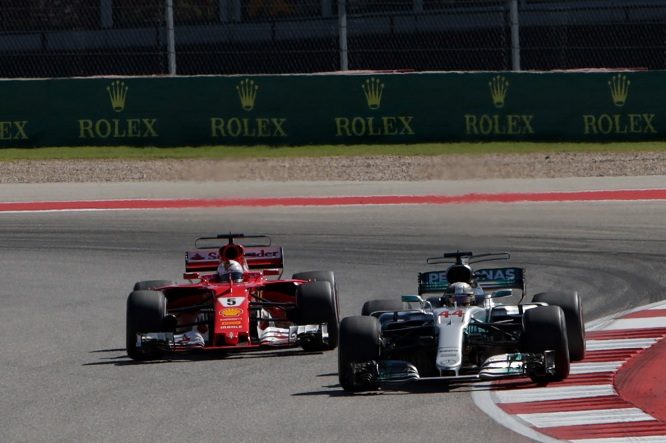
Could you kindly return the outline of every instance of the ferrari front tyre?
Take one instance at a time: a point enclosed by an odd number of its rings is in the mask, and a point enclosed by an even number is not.
[[[340,325],[340,339],[338,353],[338,372],[340,384],[345,391],[356,391],[376,388],[376,386],[363,383],[363,379],[356,376],[354,372],[354,364],[371,362],[379,360],[381,352],[380,330],[381,326],[378,319],[372,316],[354,316],[344,318]]]
[[[163,325],[163,320],[166,314],[166,299],[163,293],[158,291],[144,290],[140,290],[131,292],[127,299],[126,322],[126,348],[128,356],[135,360],[147,360],[159,358],[163,353],[156,349],[151,349],[147,350],[137,347],[137,333],[160,332]]]
[[[160,287],[172,285],[175,283],[169,280],[149,280],[147,281],[140,281],[136,283],[133,288],[133,291],[146,290],[153,290]]]
[[[297,304],[299,313],[298,318],[300,324],[318,324],[327,323],[328,343],[319,343],[311,342],[303,343],[302,348],[307,351],[313,351],[330,350],[335,349],[338,345],[339,318],[336,298],[330,282],[326,281],[312,281],[298,286],[296,294]]]
[[[365,302],[362,308],[361,315],[364,316],[370,316],[373,312],[384,311],[402,311],[406,309],[404,303],[399,299],[377,299],[375,300],[370,300]]]
[[[585,328],[582,303],[580,297],[576,291],[568,292],[546,292],[535,294],[533,298],[533,302],[542,302],[548,305],[558,306],[564,311],[570,356],[571,361],[579,361],[584,359],[586,348]]]
[[[541,383],[564,380],[570,373],[570,362],[565,317],[563,310],[558,306],[539,306],[526,311],[523,317],[523,340],[525,352],[530,353],[540,354],[548,350],[555,352],[555,363],[554,374],[532,374],[531,377],[534,382]]]

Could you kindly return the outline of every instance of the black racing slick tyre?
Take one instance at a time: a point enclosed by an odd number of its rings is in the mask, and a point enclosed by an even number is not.
[[[339,295],[334,273],[333,271],[308,271],[293,274],[292,279],[297,280],[320,281],[325,281],[329,282],[332,288],[337,318],[339,321],[339,314],[340,310],[339,303]],[[337,343],[338,326],[336,324],[335,329],[335,343]],[[331,334],[331,330],[329,326],[329,337]]]
[[[398,299],[377,299],[375,300],[370,300],[365,302],[362,308],[361,313],[362,316],[370,316],[373,312],[386,311],[402,311],[408,309],[402,301]]]
[[[316,324],[327,323],[328,343],[306,342],[302,344],[303,349],[307,351],[319,351],[335,349],[338,345],[339,337],[339,317],[336,297],[330,282],[326,281],[312,281],[298,286],[296,294],[297,304],[299,312],[298,318],[300,324]]]
[[[570,373],[570,362],[564,311],[559,306],[539,306],[526,311],[523,317],[523,341],[526,353],[542,353],[547,350],[555,351],[555,370],[553,374],[534,374],[530,376],[535,383],[544,383],[564,380]]]
[[[163,353],[156,349],[145,350],[137,347],[137,333],[152,332],[160,332],[163,326],[163,320],[166,314],[166,299],[163,293],[158,291],[142,290],[131,292],[127,300],[126,323],[126,348],[128,356],[134,360],[147,360],[159,358]]]
[[[579,361],[584,359],[586,348],[585,326],[582,303],[580,297],[577,292],[563,292],[546,292],[535,294],[533,298],[533,302],[542,302],[554,306],[559,306],[564,311],[570,356],[571,361]]]
[[[344,318],[340,325],[340,339],[338,351],[338,372],[340,384],[345,391],[355,391],[373,389],[377,387],[355,376],[353,368],[353,364],[370,362],[379,360],[381,353],[381,347],[380,334],[381,328],[378,318],[371,316],[353,316]]]
[[[160,287],[172,285],[175,283],[169,280],[150,280],[148,281],[140,281],[136,283],[133,288],[133,291],[148,290],[153,290]]]
[[[293,274],[292,279],[297,280],[322,281],[328,281],[335,292],[337,292],[337,288],[333,271],[309,271],[307,272],[302,272]]]

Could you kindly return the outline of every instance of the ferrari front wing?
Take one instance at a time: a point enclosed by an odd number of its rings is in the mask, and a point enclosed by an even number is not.
[[[233,346],[207,346],[204,336],[194,331],[189,331],[184,333],[156,332],[138,333],[136,345],[138,349],[158,349],[170,352],[180,352],[204,349],[224,349],[244,347],[279,347],[296,346],[312,342],[328,344],[329,338],[327,323],[316,325],[295,325],[284,328],[276,327],[268,327],[262,330],[256,342]]]

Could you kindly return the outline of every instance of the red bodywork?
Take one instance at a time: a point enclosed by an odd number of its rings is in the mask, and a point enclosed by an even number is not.
[[[205,339],[205,349],[257,348],[262,346],[258,332],[269,324],[278,326],[293,324],[294,317],[297,313],[296,289],[304,280],[291,280],[271,279],[267,277],[281,276],[283,263],[281,247],[243,247],[237,244],[229,244],[218,250],[198,250],[188,252],[186,256],[186,272],[184,277],[193,283],[169,285],[158,289],[164,293],[167,300],[167,314],[176,320],[175,333],[197,330]],[[216,273],[203,275],[202,272],[216,270],[221,261],[220,257],[238,261],[247,269],[241,282],[220,281]]]

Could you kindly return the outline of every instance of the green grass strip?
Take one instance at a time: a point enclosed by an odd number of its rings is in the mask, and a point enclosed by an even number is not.
[[[476,155],[509,153],[514,154],[579,152],[618,153],[666,151],[666,142],[578,143],[493,142],[487,143],[442,143],[371,145],[327,145],[288,147],[258,146],[209,146],[170,148],[146,147],[60,147],[38,148],[12,148],[0,149],[0,161],[70,159],[126,159],[143,160],[166,159],[229,159],[352,156],[379,156],[384,155],[407,156],[453,155],[460,154]]]

